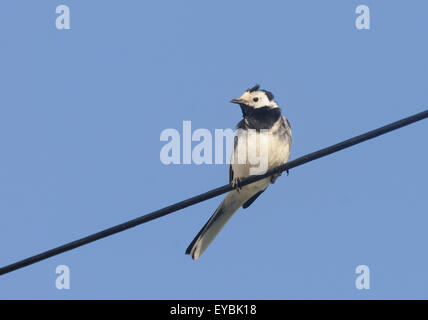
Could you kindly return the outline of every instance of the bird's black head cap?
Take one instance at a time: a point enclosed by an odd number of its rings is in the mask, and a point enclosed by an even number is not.
[[[274,95],[269,91],[265,90],[260,90],[261,91],[265,93],[269,100],[270,101],[272,101],[274,99]],[[257,84],[251,88],[247,89],[247,92],[253,92],[258,91],[260,89],[260,85],[258,84]]]

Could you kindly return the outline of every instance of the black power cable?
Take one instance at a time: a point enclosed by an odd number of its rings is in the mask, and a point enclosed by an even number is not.
[[[174,204],[134,219],[82,238],[14,263],[0,268],[0,275],[2,275],[35,263],[95,241],[131,228],[182,209],[225,193],[230,191],[234,188],[228,184]],[[303,156],[268,171],[262,175],[252,176],[240,181],[241,187],[270,176],[276,173],[280,173],[336,152],[400,128],[421,120],[428,118],[428,110],[422,112],[400,120],[336,144]]]

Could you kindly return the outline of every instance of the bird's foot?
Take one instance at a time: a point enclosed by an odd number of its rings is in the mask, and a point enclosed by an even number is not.
[[[239,192],[241,190],[240,181],[241,183],[240,178],[236,177],[233,178],[231,183],[233,188],[237,191]]]

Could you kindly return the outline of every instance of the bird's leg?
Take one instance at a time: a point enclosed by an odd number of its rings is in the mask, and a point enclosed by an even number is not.
[[[240,183],[240,179],[239,177],[235,177],[233,178],[231,183],[233,188],[237,191],[239,192],[241,190]]]

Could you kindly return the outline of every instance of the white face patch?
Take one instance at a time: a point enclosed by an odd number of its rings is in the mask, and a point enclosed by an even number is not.
[[[245,91],[243,95],[239,98],[244,100],[246,105],[250,106],[254,108],[259,108],[267,106],[273,108],[277,108],[278,106],[274,100],[270,100],[264,91],[255,91],[251,92]]]

